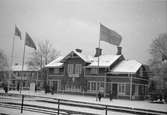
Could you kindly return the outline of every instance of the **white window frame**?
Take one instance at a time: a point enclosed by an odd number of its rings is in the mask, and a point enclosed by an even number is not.
[[[73,74],[74,66],[74,64],[68,64],[67,70],[68,74]]]
[[[81,74],[82,70],[82,64],[75,64],[75,74]]]
[[[120,95],[124,95],[122,96],[126,95],[126,84],[128,83],[119,83],[118,86],[118,94]]]
[[[99,81],[88,81],[88,84],[89,88],[88,86],[88,91],[94,93],[98,91],[104,92],[101,90],[104,90],[104,86],[103,82]]]

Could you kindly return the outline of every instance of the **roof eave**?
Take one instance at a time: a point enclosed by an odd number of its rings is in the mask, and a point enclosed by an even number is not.
[[[111,72],[108,74],[136,74],[136,72]]]

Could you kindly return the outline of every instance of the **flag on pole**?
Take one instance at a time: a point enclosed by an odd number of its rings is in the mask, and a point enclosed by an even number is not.
[[[103,41],[107,42],[114,45],[119,46],[121,42],[122,38],[121,35],[120,35],[116,32],[108,28],[101,24],[100,25],[100,40]]]
[[[21,32],[17,26],[15,24],[15,34],[14,32],[15,36],[16,36],[20,37],[20,41],[21,39]]]
[[[36,46],[32,39],[28,33],[26,33],[25,38],[25,45],[26,45],[30,47],[35,49],[36,51]]]

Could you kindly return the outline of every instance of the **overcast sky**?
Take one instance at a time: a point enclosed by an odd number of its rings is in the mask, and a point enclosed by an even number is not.
[[[14,28],[16,24],[22,32],[23,40],[25,32],[28,32],[33,39],[36,43],[42,40],[49,40],[53,45],[53,47],[60,51],[62,55],[64,55],[77,48],[82,49],[85,54],[90,55],[95,55],[95,49],[98,45],[99,35],[99,23],[101,23],[120,34],[123,39],[121,45],[123,48],[123,53],[126,59],[134,59],[142,63],[147,63],[150,57],[149,50],[152,40],[156,38],[159,34],[163,33],[167,33],[167,0],[0,0],[0,49],[3,49],[5,53],[9,56],[11,55],[12,38],[14,37]],[[22,58],[23,46],[23,41],[16,37],[15,44],[15,62],[21,63]],[[101,47],[103,50],[103,54],[116,54],[116,47],[110,44],[101,41]],[[29,57],[29,52],[34,50],[26,47],[26,57]]]

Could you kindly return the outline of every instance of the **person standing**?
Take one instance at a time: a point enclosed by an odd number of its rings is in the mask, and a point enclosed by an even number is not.
[[[110,91],[109,96],[110,101],[112,101],[113,97],[113,95],[112,91]]]
[[[101,101],[101,97],[102,97],[101,93],[99,91],[98,96],[99,101]]]

